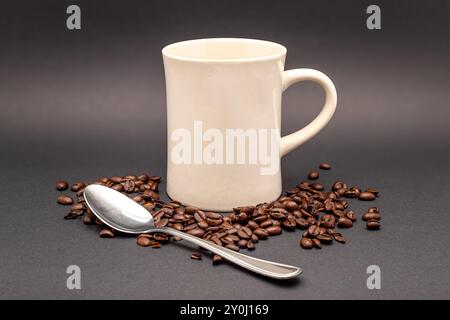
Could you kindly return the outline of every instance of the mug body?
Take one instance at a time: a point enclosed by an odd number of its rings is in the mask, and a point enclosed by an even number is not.
[[[202,39],[179,42],[163,48],[163,57],[166,81],[168,142],[167,189],[169,197],[186,205],[192,205],[206,210],[229,211],[234,207],[250,205],[275,200],[281,193],[280,157],[279,152],[281,113],[282,79],[286,50],[282,45],[267,41],[244,39]]]

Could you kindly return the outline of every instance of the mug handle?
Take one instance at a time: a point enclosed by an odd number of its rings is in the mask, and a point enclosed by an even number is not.
[[[295,132],[281,138],[280,149],[281,158],[313,137],[325,127],[332,117],[336,109],[337,100],[337,96],[335,87],[331,80],[326,75],[319,71],[312,69],[295,69],[290,70],[284,71],[283,76],[283,91],[284,91],[293,84],[303,81],[312,81],[317,83],[325,90],[325,103],[320,113],[313,121],[303,128]]]

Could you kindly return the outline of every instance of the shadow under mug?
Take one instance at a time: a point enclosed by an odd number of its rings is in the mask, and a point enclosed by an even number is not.
[[[296,69],[283,71],[287,50],[283,45],[268,41],[236,38],[213,38],[184,41],[168,45],[162,51],[166,82],[168,139],[167,194],[174,200],[206,210],[231,211],[234,207],[259,204],[277,199],[282,191],[280,161],[283,156],[312,138],[329,122],[335,111],[337,101],[336,90],[331,80],[321,72],[311,69]],[[282,138],[280,133],[282,92],[292,85],[303,80],[317,82],[325,92],[325,103],[319,115],[307,126]]]

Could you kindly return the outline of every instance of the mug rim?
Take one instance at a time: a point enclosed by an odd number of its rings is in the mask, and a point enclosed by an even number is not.
[[[258,39],[244,38],[197,38],[199,39],[184,40],[166,45],[162,50],[162,55],[175,60],[191,62],[220,63],[234,63],[251,62],[275,60],[280,58],[286,55],[287,51],[286,47],[278,43],[271,41]],[[279,52],[270,54],[245,57],[223,58],[201,58],[184,56],[180,54],[169,53],[169,50],[175,48],[195,43],[200,43],[202,42],[249,42],[270,45],[277,48]]]

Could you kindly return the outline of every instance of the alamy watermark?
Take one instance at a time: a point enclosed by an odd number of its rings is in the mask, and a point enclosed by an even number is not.
[[[170,138],[174,145],[170,151],[170,160],[177,165],[246,165],[244,164],[260,166],[260,175],[274,175],[278,173],[280,165],[280,130],[276,129],[252,128],[248,129],[236,128],[229,128],[224,130],[220,130],[215,128],[209,128],[205,130],[202,121],[194,120],[192,130],[185,128],[177,128],[171,132]]]
[[[75,290],[80,290],[81,288],[81,270],[79,266],[77,265],[69,265],[66,270],[66,273],[69,274],[66,281],[66,285],[67,289],[72,290],[77,289]]]
[[[381,288],[381,270],[379,266],[377,265],[371,265],[367,267],[366,272],[366,273],[370,275],[367,279],[366,284],[366,285],[369,290],[373,290],[375,289],[380,290]]]

